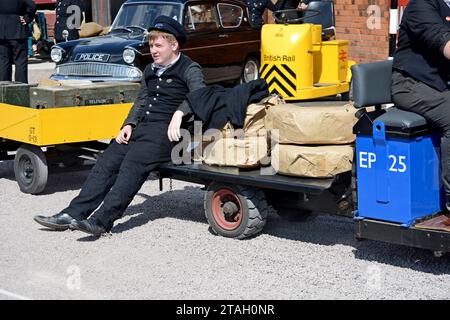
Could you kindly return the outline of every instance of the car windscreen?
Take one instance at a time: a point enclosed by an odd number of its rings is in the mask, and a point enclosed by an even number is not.
[[[142,28],[143,29],[148,29],[152,25],[155,18],[161,15],[169,16],[181,23],[181,16],[182,8],[180,4],[174,3],[155,3],[153,2],[144,4],[140,3],[123,5],[115,19],[112,25],[111,30],[117,29],[118,30],[122,29],[126,30],[133,26]]]

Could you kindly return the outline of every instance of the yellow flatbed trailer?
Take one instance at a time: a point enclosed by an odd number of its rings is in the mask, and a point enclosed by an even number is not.
[[[92,155],[92,148],[103,149],[107,144],[97,142],[101,140],[109,140],[115,138],[133,103],[74,107],[69,107],[46,109],[35,109],[8,104],[0,103],[0,160],[11,159],[9,152],[16,152],[14,158],[14,173],[21,190],[26,193],[36,194],[42,192],[47,184],[49,160],[53,163],[61,161],[65,165],[81,161],[80,156],[84,153],[90,153],[82,148],[89,148]],[[66,149],[68,154],[64,155]]]

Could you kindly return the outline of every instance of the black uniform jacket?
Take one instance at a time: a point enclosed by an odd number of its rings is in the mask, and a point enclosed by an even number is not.
[[[193,61],[185,55],[181,54],[180,59],[160,76],[156,76],[150,64],[145,68],[139,93],[123,125],[130,125],[135,127],[146,113],[150,112],[153,119],[165,122],[169,121],[176,110],[181,110],[186,116],[191,113],[189,106],[186,100],[186,94],[196,90],[205,86],[203,73],[199,64]]]
[[[34,19],[36,10],[36,6],[33,0],[0,0],[0,40],[27,39],[31,34],[28,24]],[[23,25],[20,21],[20,16],[23,16],[27,24],[28,25]]]
[[[279,3],[277,3],[280,8],[284,10],[289,9],[296,9],[301,2],[305,3],[306,4],[310,4],[308,3],[312,1],[310,0],[302,0],[304,1],[296,0],[279,0]]]
[[[69,34],[67,40],[75,40],[79,38],[79,32],[78,28],[81,26],[76,26],[68,25],[68,22],[72,24],[76,22],[71,16],[76,12],[71,10],[70,6],[77,6],[81,9],[79,10],[80,14],[85,10],[82,7],[80,0],[57,0],[55,7],[56,13],[55,30],[54,28],[55,36],[57,42],[65,41],[62,34],[63,30],[67,30]],[[82,23],[82,15],[81,16],[79,22]]]
[[[308,3],[311,2],[311,0],[302,0],[304,1],[296,0],[278,0],[277,4],[277,10],[281,10],[296,9],[301,2],[306,4],[310,4]],[[300,11],[296,12],[293,11],[285,14],[288,19],[294,19],[299,18],[303,16],[303,12]]]
[[[194,119],[203,121],[203,131],[213,128],[216,129],[222,129],[229,120],[235,128],[242,128],[244,124],[248,104],[258,102],[269,95],[267,83],[264,79],[258,79],[245,84],[238,85],[232,88],[225,88],[219,85],[213,85],[202,88],[188,94],[187,100],[194,115]]]
[[[408,75],[440,91],[445,90],[448,85],[450,69],[450,61],[444,57],[443,52],[444,46],[450,39],[450,9],[443,0],[411,0],[403,13],[402,21],[400,25],[398,45],[394,56],[393,69],[401,70]]]
[[[275,4],[270,0],[244,0],[248,8],[251,24],[255,26],[262,26],[264,23],[263,15],[265,11],[266,8],[272,11],[280,10],[281,8],[279,4],[280,4],[280,0]]]

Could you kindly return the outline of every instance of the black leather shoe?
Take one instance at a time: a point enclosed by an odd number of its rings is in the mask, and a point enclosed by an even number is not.
[[[97,220],[93,219],[85,219],[87,220],[77,221],[75,220],[71,223],[70,227],[73,229],[77,230],[96,236],[100,236],[108,232]]]
[[[76,221],[76,220],[69,215],[65,213],[60,213],[49,217],[41,216],[35,216],[34,219],[36,222],[46,227],[54,230],[61,231],[67,230],[70,226],[71,222]]]

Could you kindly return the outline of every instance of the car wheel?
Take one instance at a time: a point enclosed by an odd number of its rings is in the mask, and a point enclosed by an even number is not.
[[[245,62],[241,78],[241,83],[247,83],[253,80],[257,80],[259,77],[259,63],[257,59],[253,57],[248,57]]]

